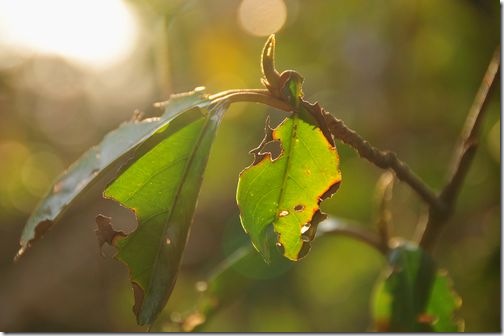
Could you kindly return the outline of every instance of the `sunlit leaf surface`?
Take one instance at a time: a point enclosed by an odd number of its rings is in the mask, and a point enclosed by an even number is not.
[[[255,162],[241,173],[237,193],[237,197],[242,225],[251,238],[253,244],[266,260],[269,260],[271,245],[275,243],[271,236],[273,230],[278,235],[276,244],[283,248],[285,257],[296,261],[307,252],[316,230],[316,226],[322,217],[318,205],[327,192],[333,190],[342,179],[338,168],[339,160],[335,147],[331,145],[318,127],[313,117],[306,110],[301,110],[285,120],[273,130],[267,125],[265,138],[260,146],[254,150]],[[282,152],[274,160],[270,152],[263,152],[264,146],[272,142],[279,142]]]
[[[321,107],[303,101],[302,85],[303,79],[296,71],[284,71],[281,77],[283,98],[292,105],[293,113],[274,129],[271,129],[267,120],[264,139],[261,144],[251,152],[255,156],[253,164],[241,172],[237,190],[237,200],[240,210],[240,218],[244,229],[249,235],[255,248],[261,253],[266,262],[270,261],[270,248],[274,244],[281,248],[285,257],[291,260],[298,260],[308,253],[311,241],[315,235],[318,223],[326,217],[319,209],[320,202],[334,193],[338,187],[341,180],[341,174],[339,170],[339,157],[332,136],[328,134]],[[277,145],[278,157],[273,157],[270,147]],[[267,43],[271,43],[271,38]]]
[[[123,123],[119,128],[107,134],[102,142],[89,150],[67,170],[59,177],[31,215],[26,224],[20,240],[21,247],[18,253],[18,257],[36,240],[42,236],[50,227],[60,220],[65,211],[71,205],[93,184],[106,176],[108,172],[112,172],[126,161],[138,155],[137,147],[179,115],[191,107],[208,104],[206,96],[200,88],[192,92],[172,96],[164,105],[166,110],[161,117]]]
[[[226,106],[222,104],[212,105],[207,108],[193,108],[175,119],[163,130],[156,135],[164,139],[126,169],[104,192],[105,197],[116,200],[134,212],[138,221],[138,227],[134,232],[126,236],[122,234],[108,239],[118,248],[117,258],[128,266],[135,294],[135,304],[134,309],[139,325],[152,323],[165,304],[174,286],[180,262],[187,238],[210,149],[218,126]]]

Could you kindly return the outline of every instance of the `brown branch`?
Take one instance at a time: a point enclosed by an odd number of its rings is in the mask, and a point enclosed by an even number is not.
[[[426,248],[430,248],[434,242],[443,225],[452,214],[456,200],[469,169],[477,149],[478,143],[479,132],[486,108],[490,91],[494,85],[496,76],[498,72],[500,64],[500,47],[499,45],[493,55],[470,109],[459,139],[459,143],[455,153],[451,173],[447,183],[441,192],[439,198],[445,205],[444,211],[439,211],[439,209],[430,209],[429,219],[423,236],[421,241],[421,245]]]
[[[402,161],[397,156],[394,152],[380,150],[371,145],[356,132],[345,125],[343,121],[334,117],[330,113],[325,114],[329,129],[336,139],[340,140],[355,149],[361,156],[382,169],[389,169],[393,170],[398,178],[407,184],[420,195],[420,197],[432,207],[442,211],[443,204],[432,190]],[[261,103],[288,112],[292,111],[292,107],[286,102],[271,95],[268,90],[261,90],[239,89],[226,91],[209,96],[214,102],[225,101],[229,103],[242,102],[252,102]]]
[[[231,90],[222,91],[215,94],[209,95],[208,100],[212,100],[220,98],[234,94],[239,93],[256,93],[269,95],[269,91],[266,89],[229,89]]]
[[[389,246],[389,242],[391,237],[391,218],[390,203],[392,196],[392,192],[394,181],[394,175],[391,171],[387,171],[381,175],[376,185],[375,198],[377,205],[377,216],[376,225],[382,242],[385,246]]]
[[[268,90],[258,89],[239,89],[237,90],[231,90],[218,93],[214,95],[209,96],[209,99],[216,103],[221,101],[229,103],[244,102],[253,102],[260,103],[288,112],[292,111],[291,106],[287,103],[279,99],[274,97],[270,94]]]
[[[318,233],[324,235],[340,235],[347,236],[365,243],[370,246],[375,248],[377,250],[382,254],[386,254],[388,251],[388,242],[384,242],[379,235],[372,231],[361,227],[358,225],[349,225],[344,223],[332,221],[328,222],[326,221],[321,223],[318,228]]]
[[[398,179],[406,183],[426,202],[432,207],[438,210],[442,211],[444,205],[426,183],[421,180],[409,167],[407,164],[400,160],[394,152],[380,150],[373,146],[356,132],[346,126],[342,120],[336,118],[328,113],[326,113],[329,128],[332,134],[338,139],[354,148],[361,156],[382,169],[390,169],[394,171]]]
[[[443,211],[443,204],[432,190],[409,168],[407,164],[400,160],[394,152],[379,150],[370,144],[356,132],[345,125],[343,121],[326,112],[325,114],[329,129],[335,138],[340,140],[355,149],[361,156],[382,169],[389,169],[393,170],[399,179],[409,185],[412,189],[418,193],[420,197],[430,205],[440,211]],[[210,96],[209,99],[213,99],[214,102],[225,101],[229,103],[242,102],[255,102],[265,104],[284,111],[289,112],[293,109],[288,103],[271,95],[268,90],[254,90],[244,89],[226,91]]]

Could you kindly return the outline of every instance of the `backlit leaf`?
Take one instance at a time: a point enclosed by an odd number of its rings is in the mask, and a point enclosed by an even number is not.
[[[241,172],[237,192],[237,200],[240,210],[240,216],[243,228],[249,235],[254,246],[263,256],[267,262],[270,258],[270,248],[275,245],[282,247],[284,256],[292,260],[297,260],[305,255],[309,249],[309,243],[315,235],[317,225],[324,217],[319,208],[320,202],[334,193],[341,180],[339,168],[339,157],[332,139],[323,131],[315,113],[321,110],[302,101],[301,96],[290,100],[297,105],[293,114],[273,130],[267,123],[265,137],[260,145],[251,152],[256,156],[253,164]],[[275,144],[280,145],[280,155],[274,159],[266,147]],[[296,95],[300,94],[299,82],[292,85],[293,81],[288,81],[288,89]]]
[[[137,147],[162,128],[173,119],[192,107],[208,104],[207,95],[199,88],[194,91],[171,96],[169,101],[161,104],[165,107],[165,113],[159,118],[152,118],[139,121],[132,121],[124,123],[117,129],[107,134],[100,144],[90,149],[86,153],[58,178],[46,195],[40,202],[25,225],[20,241],[21,246],[17,256],[19,256],[35,241],[41,237],[47,230],[60,220],[67,208],[80,198],[89,187],[98,181],[108,177],[108,173],[112,173],[128,160],[138,155]]]
[[[105,189],[104,196],[115,200],[133,211],[137,217],[138,225],[135,231],[128,235],[123,234],[106,238],[107,230],[99,229],[105,236],[103,240],[113,243],[118,249],[117,258],[128,266],[135,294],[134,312],[140,325],[152,323],[165,304],[174,286],[182,255],[186,242],[209,153],[216,131],[227,104],[212,104],[208,107],[196,107],[179,116],[166,126],[158,135],[163,139],[132,164],[114,181]],[[149,146],[148,141],[142,146]]]
[[[453,290],[450,280],[445,271],[438,269],[431,257],[415,245],[408,243],[399,246],[390,252],[389,257],[390,268],[384,278],[380,279],[375,289],[372,306],[372,310],[375,327],[378,331],[405,332],[452,332],[463,331],[463,322],[454,316],[461,305],[461,299]]]

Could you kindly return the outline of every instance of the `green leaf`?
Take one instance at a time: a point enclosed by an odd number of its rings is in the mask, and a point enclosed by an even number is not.
[[[271,129],[267,123],[265,137],[260,145],[251,152],[255,155],[254,163],[240,174],[237,192],[237,201],[240,208],[240,216],[243,228],[248,233],[255,248],[262,254],[267,263],[270,258],[270,249],[274,244],[272,237],[274,231],[277,235],[277,245],[282,247],[284,256],[294,261],[306,255],[309,249],[309,243],[315,235],[317,224],[324,218],[319,209],[320,202],[334,193],[341,180],[338,155],[332,139],[327,137],[314,116],[313,112],[303,105],[299,105],[297,109],[290,117],[285,119],[277,128]],[[281,145],[281,154],[273,160],[271,152],[267,152],[267,146],[275,143]],[[300,92],[299,88],[292,91]]]
[[[373,318],[377,331],[406,332],[450,332],[463,331],[463,321],[456,319],[454,315],[461,305],[461,299],[453,290],[449,279],[445,271],[438,269],[431,257],[414,244],[406,243],[393,249],[389,255],[390,270],[388,269],[385,277],[379,281],[375,288],[372,307]]]
[[[129,235],[110,235],[104,239],[117,247],[118,253],[116,257],[128,266],[135,296],[134,312],[140,325],[152,323],[163,308],[174,286],[182,255],[186,242],[206,164],[216,131],[227,105],[220,103],[208,107],[194,108],[173,120],[159,135],[163,139],[132,164],[113,182],[105,189],[104,196],[116,200],[135,213],[138,223],[137,229]]]
[[[87,151],[84,155],[57,179],[44,198],[40,202],[28,220],[20,240],[20,248],[17,257],[21,256],[30,245],[41,237],[51,227],[62,218],[63,213],[82,196],[94,183],[108,178],[109,173],[113,173],[125,162],[140,154],[136,149],[144,142],[173,119],[192,107],[208,104],[208,99],[202,88],[198,88],[191,92],[171,96],[169,101],[159,104],[165,107],[165,113],[159,118],[151,118],[140,121],[136,120],[124,123],[117,129],[107,134],[101,143]]]

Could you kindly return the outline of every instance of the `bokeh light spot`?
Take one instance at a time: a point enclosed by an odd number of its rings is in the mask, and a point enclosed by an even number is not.
[[[239,22],[244,30],[253,35],[260,36],[265,36],[278,32],[283,26],[287,17],[287,9],[283,0],[243,0],[240,5],[238,13]]]
[[[72,1],[60,0],[48,0],[44,1],[32,0],[0,0],[0,45],[26,52],[30,52],[57,55],[73,60],[84,65],[96,67],[108,66],[124,58],[132,51],[137,34],[137,27],[135,19],[122,0],[76,0]]]
[[[51,183],[54,179],[64,168],[63,164],[58,156],[48,151],[39,151],[31,154],[25,161],[21,169],[21,181],[28,192],[34,196],[41,197],[46,193]]]

